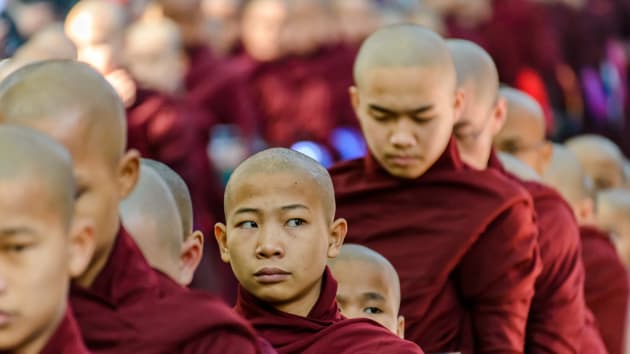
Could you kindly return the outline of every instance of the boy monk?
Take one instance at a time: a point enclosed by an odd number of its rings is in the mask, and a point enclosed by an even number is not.
[[[614,236],[617,249],[622,260],[628,269],[630,269],[630,190],[618,188],[620,189],[612,189],[600,192],[596,197],[597,217],[597,224],[601,229],[610,233]]]
[[[520,186],[527,190],[533,198],[539,232],[538,238],[543,265],[543,269],[535,284],[536,291],[532,303],[527,325],[526,349],[527,353],[576,353],[580,348],[585,316],[585,305],[583,292],[584,274],[580,256],[579,231],[571,209],[557,192],[543,185],[531,181],[525,182],[507,172],[494,153],[492,144],[494,136],[500,129],[505,117],[505,101],[499,97],[499,83],[498,72],[492,59],[488,53],[476,44],[463,40],[449,40],[447,43],[454,60],[458,81],[458,87],[465,95],[464,110],[454,129],[457,145],[463,161],[475,169],[493,169],[512,179],[516,188]]]
[[[469,171],[461,161],[451,136],[456,117],[461,109],[462,97],[456,93],[456,75],[452,60],[443,39],[433,32],[415,25],[399,25],[381,29],[367,39],[359,52],[354,69],[356,86],[351,89],[353,103],[370,151],[366,158],[345,162],[331,169],[339,205],[338,216],[347,218],[352,226],[348,237],[350,242],[364,245],[380,253],[392,262],[400,277],[402,294],[401,314],[405,316],[406,326],[405,336],[429,352],[459,351],[466,352],[523,352],[526,320],[540,265],[531,199],[523,190],[515,189],[512,182],[492,171]]]
[[[175,193],[157,171],[143,159],[141,166],[140,178],[136,187],[129,197],[122,202],[120,207],[122,222],[136,242],[147,260],[152,266],[166,274],[183,286],[187,286],[191,281],[203,254],[203,234],[199,231],[193,232],[191,223],[184,224],[182,213],[175,197]],[[153,164],[161,164],[163,169],[167,169],[178,178],[185,189],[185,194],[180,197],[186,199],[186,212],[192,214],[190,195],[181,177],[164,165],[156,161],[152,161]]]
[[[402,340],[386,329],[367,319],[345,319],[340,313],[336,302],[337,284],[326,264],[327,259],[336,257],[345,237],[348,223],[343,219],[335,219],[335,204],[333,186],[327,171],[315,161],[300,153],[282,148],[276,148],[263,151],[247,159],[234,171],[226,187],[225,200],[226,224],[217,223],[215,233],[223,260],[230,264],[240,284],[236,310],[251,322],[258,331],[280,353],[374,353],[384,349],[392,353],[423,353],[415,344]]]
[[[71,277],[79,275],[87,266],[94,248],[92,229],[84,223],[72,222],[74,210],[75,183],[72,174],[72,160],[65,149],[41,133],[3,124],[0,128],[0,352],[22,354],[88,354],[67,301]]]
[[[588,134],[568,139],[565,144],[578,158],[588,176],[593,179],[594,184],[596,191],[612,188],[618,188],[623,186],[625,177],[624,166],[624,158],[623,154],[617,145],[610,140],[602,136]]]
[[[404,317],[399,315],[400,303],[401,296],[399,278],[392,264],[380,254],[366,247],[352,244],[347,244],[342,246],[338,257],[328,262],[330,270],[339,284],[337,292],[337,301],[343,315],[349,318],[369,318],[379,323],[400,337],[404,339]]]
[[[585,295],[587,306],[591,309],[598,324],[603,339],[609,354],[622,354],[625,331],[625,322],[630,286],[627,272],[616,251],[614,243],[609,234],[596,227],[593,204],[590,194],[592,189],[592,184],[576,156],[568,149],[559,145],[555,145],[553,151],[553,158],[543,177],[545,181],[560,191],[573,207],[579,223],[582,244],[584,265],[586,274],[585,283]]]
[[[127,232],[121,228],[118,213],[119,202],[132,191],[138,178],[139,158],[135,150],[126,151],[126,132],[124,108],[117,94],[104,78],[86,64],[68,61],[50,61],[27,66],[15,72],[0,84],[0,123],[13,123],[30,127],[48,134],[67,148],[74,159],[74,174],[77,181],[77,219],[93,223],[96,242],[96,250],[88,268],[77,277],[70,294],[71,302],[88,348],[97,353],[195,353],[213,351],[225,353],[256,353],[255,338],[250,327],[219,300],[209,295],[189,291],[151,268]]]

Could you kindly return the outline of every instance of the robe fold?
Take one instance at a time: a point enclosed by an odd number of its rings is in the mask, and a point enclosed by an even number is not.
[[[252,327],[220,300],[209,293],[194,291],[181,287],[165,275],[151,268],[129,235],[121,228],[108,262],[90,288],[83,288],[73,284],[70,300],[84,339],[89,349],[95,353],[173,354],[222,353],[258,353],[257,341]]]
[[[282,312],[259,300],[240,286],[236,310],[250,322],[262,337],[266,339],[280,354],[319,354],[326,353],[345,354],[376,353],[419,354],[424,352],[413,343],[402,339],[372,320],[366,319],[347,319],[341,315],[336,302],[337,283],[328,268],[323,275],[320,297],[306,318]]]
[[[531,198],[526,191],[495,171],[469,171],[460,160],[455,143],[452,139],[449,146],[435,164],[422,176],[413,180],[398,179],[388,174],[371,156],[342,163],[330,169],[337,197],[337,216],[347,219],[350,226],[346,242],[360,244],[376,250],[392,262],[400,277],[402,296],[401,313],[406,319],[406,336],[428,352],[461,351],[467,353],[522,352],[525,345],[525,329],[535,281],[541,268],[537,237],[538,233]]]
[[[89,354],[89,352],[83,343],[83,341],[78,327],[70,308],[68,308],[60,324],[45,346],[40,352],[40,354]]]
[[[593,313],[605,344],[610,354],[623,354],[627,310],[630,287],[627,271],[619,258],[612,240],[608,234],[592,226],[581,226],[580,231],[582,240],[583,256],[586,273],[585,291],[586,303]]]

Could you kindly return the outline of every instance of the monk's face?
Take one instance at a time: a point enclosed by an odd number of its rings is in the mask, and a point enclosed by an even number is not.
[[[335,257],[345,234],[345,220],[341,226],[343,230],[339,230],[339,221],[332,223],[327,219],[319,187],[303,174],[288,173],[258,174],[244,177],[234,186],[228,209],[226,209],[227,226],[218,224],[214,231],[219,243],[223,260],[230,263],[237,278],[244,288],[258,298],[273,305],[283,311],[305,316],[318,299],[322,277],[328,257]]]
[[[461,106],[461,99],[454,94],[455,90],[452,84],[444,80],[440,70],[432,68],[381,68],[368,71],[360,86],[351,90],[353,104],[371,153],[384,169],[396,177],[411,179],[421,176],[432,166],[443,153],[450,140],[455,118]]]
[[[361,260],[345,260],[337,260],[331,267],[334,277],[338,282],[337,301],[343,315],[349,318],[368,318],[374,320],[403,338],[404,323],[398,315],[400,299],[395,290],[396,285],[384,266]]]
[[[265,61],[275,60],[283,54],[282,43],[287,20],[288,10],[282,1],[274,1],[270,0],[255,4],[245,12],[242,25],[242,37],[243,43],[248,53],[258,60]]]
[[[541,175],[543,174],[551,157],[552,150],[551,145],[545,141],[544,125],[533,123],[540,120],[536,118],[528,118],[532,113],[522,110],[517,107],[508,107],[509,114],[516,114],[521,115],[525,118],[509,119],[498,134],[494,137],[494,144],[497,150],[507,153],[514,156],[528,165]]]
[[[587,161],[583,161],[583,165],[585,172],[593,179],[595,190],[604,190],[623,187],[624,183],[624,174],[623,167],[616,159],[603,157],[601,158],[594,159]]]
[[[63,217],[57,202],[46,186],[33,176],[19,180],[8,181],[4,180],[0,181],[0,352],[14,352],[29,352],[24,346],[29,346],[32,352],[38,352],[47,340],[56,328],[64,313],[66,307],[69,279],[72,274],[69,229],[69,219]]]
[[[52,119],[45,119],[35,122],[29,123],[30,127],[40,131],[50,136],[67,148],[73,158],[73,171],[77,185],[77,195],[75,219],[93,225],[96,244],[95,259],[103,259],[113,245],[119,226],[118,203],[129,194],[135,185],[139,172],[139,157],[133,153],[128,153],[119,161],[114,161],[104,150],[103,142],[105,138],[95,138],[93,134],[88,134],[82,126],[70,120],[71,124],[59,124],[60,120]]]

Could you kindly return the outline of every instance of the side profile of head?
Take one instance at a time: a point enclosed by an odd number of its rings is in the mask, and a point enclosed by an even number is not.
[[[354,65],[355,86],[350,89],[352,102],[371,154],[388,173],[399,178],[414,179],[424,174],[444,152],[450,141],[453,128],[463,103],[462,95],[456,93],[456,73],[450,53],[443,39],[435,33],[420,26],[406,24],[385,27],[372,34],[362,45]]]
[[[70,279],[81,274],[89,262],[94,245],[92,230],[88,224],[73,221],[76,188],[72,172],[72,161],[67,151],[48,137],[38,132],[21,127],[5,124],[0,126],[0,353],[38,353],[44,347],[59,325],[66,311]]]
[[[192,204],[187,186],[181,177],[164,164],[154,160],[142,159],[140,178],[136,187],[130,196],[122,202],[120,207],[122,223],[135,240],[149,263],[155,268],[168,275],[182,285],[187,286],[191,281],[203,254],[203,234],[199,231],[193,232],[192,223]]]
[[[234,171],[227,185],[225,195],[225,210],[226,224],[215,225],[215,236],[219,244],[222,259],[230,264],[238,280],[247,291],[281,311],[305,317],[319,298],[322,278],[328,259],[337,256],[347,231],[347,222],[342,219],[335,219],[335,202],[332,181],[326,169],[310,158],[298,152],[282,148],[276,148],[263,151],[247,159]]]
[[[379,323],[403,339],[405,323],[404,318],[399,313],[401,298],[399,278],[395,268],[387,259],[378,253],[366,247],[353,244],[345,244],[341,249],[339,256],[329,262],[330,268],[335,278],[338,282],[337,301],[343,315],[349,318],[369,318]]]
[[[575,137],[566,141],[566,145],[577,157],[583,166],[587,174],[593,179],[597,191],[602,190],[622,187],[624,180],[624,158],[622,152],[616,144],[603,136],[588,134]]]
[[[513,155],[534,169],[539,175],[543,174],[551,158],[552,152],[552,145],[546,140],[545,133],[545,122],[543,110],[537,102],[530,96],[519,90],[507,87],[500,88],[500,96],[506,100],[507,106],[507,112],[503,126],[494,139],[494,144],[497,150]]]
[[[9,123],[29,127],[44,133],[62,144],[72,155],[74,174],[77,184],[76,218],[93,224],[96,243],[94,258],[86,271],[78,281],[83,285],[89,285],[104,266],[119,229],[118,205],[134,188],[139,173],[139,154],[134,150],[126,151],[126,124],[125,111],[119,98],[109,83],[89,65],[73,61],[47,61],[26,66],[15,72],[0,83],[0,123]]]
[[[523,180],[528,181],[540,181],[542,180],[541,176],[536,173],[532,168],[520,160],[509,154],[501,152],[498,152],[497,156],[506,170]]]
[[[554,144],[552,150],[552,158],[542,177],[544,182],[557,190],[569,203],[573,209],[579,224],[590,224],[594,223],[594,213],[593,190],[592,181],[585,172],[577,157],[568,149],[562,145]]]
[[[453,39],[446,41],[454,61],[457,74],[458,89],[464,92],[464,102],[461,115],[454,127],[454,134],[462,160],[472,167],[478,169],[486,169],[493,146],[493,138],[499,131],[504,123],[506,108],[505,100],[499,97],[499,77],[497,69],[490,55],[478,45],[466,40]]]
[[[611,189],[599,192],[596,197],[597,225],[603,230],[610,232],[614,237],[621,258],[628,268],[630,265],[630,191],[621,187],[616,189]]]

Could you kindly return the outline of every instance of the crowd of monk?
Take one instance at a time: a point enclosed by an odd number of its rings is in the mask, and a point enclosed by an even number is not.
[[[35,33],[0,65],[0,354],[385,353],[630,354],[630,162],[626,156],[629,139],[614,142],[615,134],[630,133],[624,123],[626,80],[627,63],[620,59],[626,0],[547,1],[513,0],[386,1],[352,0],[176,0],[142,1],[80,0],[63,19]],[[560,140],[573,129],[609,133],[609,137],[587,133]],[[603,97],[594,88],[598,79],[605,81]],[[554,14],[565,21],[543,21]]]

